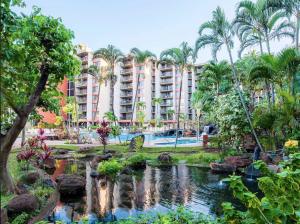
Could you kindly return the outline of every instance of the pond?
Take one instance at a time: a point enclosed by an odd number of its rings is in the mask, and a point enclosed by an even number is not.
[[[221,180],[226,176],[219,174],[213,174],[210,170],[205,168],[191,167],[181,164],[174,166],[153,167],[149,166],[142,170],[135,171],[131,174],[122,174],[115,183],[90,177],[91,168],[88,161],[78,163],[74,163],[74,161],[58,160],[59,172],[55,172],[54,175],[59,175],[59,173],[74,173],[81,174],[86,176],[86,193],[85,197],[75,198],[60,199],[55,208],[52,215],[52,219],[66,223],[70,223],[73,221],[79,221],[84,218],[89,219],[89,223],[94,223],[97,221],[112,221],[147,213],[154,214],[158,212],[162,213],[181,205],[193,211],[214,215],[220,214],[222,202],[229,201],[242,210],[241,205],[233,199],[232,195],[228,188]],[[257,190],[256,182],[249,182],[248,187],[255,191]]]

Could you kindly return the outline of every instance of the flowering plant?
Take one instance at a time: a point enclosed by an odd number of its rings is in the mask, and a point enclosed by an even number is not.
[[[110,133],[111,133],[111,128],[109,128],[109,123],[107,121],[103,120],[100,124],[100,126],[97,130],[97,132],[99,136],[100,140],[104,147],[104,151],[106,149],[107,141],[108,138]]]
[[[296,140],[289,140],[285,142],[284,146],[288,154],[291,154],[296,153],[297,149],[298,151],[299,142]]]

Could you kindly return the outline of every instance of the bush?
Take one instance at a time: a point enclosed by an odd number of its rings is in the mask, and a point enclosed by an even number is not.
[[[127,158],[129,159],[125,162],[127,166],[128,165],[134,166],[139,164],[145,162],[147,158],[146,158],[144,154],[136,154],[132,156],[133,157]]]
[[[137,151],[141,151],[139,150],[143,149],[144,140],[143,140],[142,136],[139,136],[135,138],[135,144],[136,142],[135,146],[135,150]]]
[[[121,163],[116,160],[110,160],[108,161],[104,161],[100,163],[99,164],[97,170],[99,173],[107,176],[112,179],[115,179],[117,175],[123,168],[123,167],[122,163]]]
[[[37,187],[33,190],[33,194],[39,199],[40,203],[42,203],[46,202],[46,201],[54,191],[54,189],[50,187],[45,187],[39,186]]]
[[[21,214],[15,217],[11,223],[12,224],[23,224],[27,223],[30,218],[30,215],[24,212],[21,213]]]
[[[201,152],[196,154],[190,155],[189,155],[186,157],[187,163],[209,164],[210,163],[220,159],[220,158],[219,154],[213,153],[211,153]]]

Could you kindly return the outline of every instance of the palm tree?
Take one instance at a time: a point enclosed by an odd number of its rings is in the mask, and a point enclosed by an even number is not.
[[[142,51],[137,48],[133,48],[132,50],[131,48],[131,54],[132,54],[136,64],[144,64],[148,61],[156,58],[155,54],[147,50],[143,51]],[[132,126],[134,113],[135,109],[135,107],[137,99],[138,90],[140,83],[141,74],[138,70],[137,76],[136,89],[133,103],[131,120],[130,122],[130,126]]]
[[[216,86],[216,95],[218,96],[220,93],[220,85],[221,81],[225,79],[231,72],[231,68],[227,61],[222,61],[218,63],[213,61],[212,61],[205,65],[204,64],[204,69],[202,75],[207,78],[211,78],[214,82]]]
[[[287,17],[289,17],[294,16],[296,20],[295,25],[295,43],[296,49],[299,49],[299,38],[300,20],[300,0],[275,0],[271,1],[272,6],[275,6],[277,9],[282,10],[283,10]]]
[[[184,72],[190,68],[191,64],[190,59],[192,58],[193,54],[193,48],[189,47],[187,42],[183,42],[180,46],[179,48],[173,48],[163,51],[160,56],[160,60],[162,61],[166,61],[178,67],[180,74],[180,83],[179,96],[177,108],[177,127],[175,144],[175,148],[177,147],[178,133],[180,126],[180,112],[181,100],[182,86],[183,76]]]
[[[153,98],[152,103],[153,104],[155,105],[155,114],[156,118],[155,121],[156,119],[155,124],[155,128],[158,122],[156,121],[160,119],[160,114],[158,112],[159,106],[162,102],[163,101],[161,97],[160,99],[159,97],[157,98]]]
[[[167,119],[170,121],[170,119],[173,119],[173,114],[174,116],[175,112],[173,109],[169,109],[166,111],[167,117]],[[170,128],[170,122],[169,123],[169,130]]]
[[[104,60],[107,64],[108,69],[107,74],[107,78],[110,82],[110,111],[112,111],[115,115],[114,110],[114,88],[117,78],[117,77],[115,73],[115,65],[120,62],[123,58],[124,56],[122,52],[119,49],[112,45],[109,45],[105,48],[101,48],[94,52],[94,58],[100,58]]]
[[[106,67],[99,67],[95,65],[91,65],[89,68],[89,74],[91,75],[97,80],[98,84],[97,100],[96,103],[96,111],[92,116],[92,124],[95,125],[95,120],[96,114],[98,110],[98,106],[100,97],[100,91],[101,85],[106,79],[107,78],[106,75],[108,71],[108,68]]]
[[[234,34],[232,24],[228,22],[223,11],[219,6],[217,9],[213,11],[213,16],[212,20],[205,23],[200,26],[199,31],[199,37],[196,41],[195,54],[196,56],[199,50],[199,49],[204,47],[210,44],[214,50],[213,51],[216,55],[217,51],[215,50],[220,50],[223,44],[226,46],[230,61],[232,69],[232,73],[235,84],[236,91],[238,92],[240,100],[244,109],[251,131],[260,149],[264,150],[261,145],[256,132],[253,126],[248,108],[247,108],[241,88],[241,84],[238,77],[235,65],[233,59],[231,50],[233,47],[233,36]],[[205,35],[204,31],[208,31]]]
[[[259,44],[261,53],[262,55],[263,51],[262,43],[265,42],[269,54],[271,53],[270,46],[270,40],[276,38],[286,37],[286,36],[294,38],[294,27],[292,23],[287,20],[282,20],[286,15],[284,12],[275,8],[270,4],[270,0],[258,0],[255,2],[248,0],[242,0],[238,5],[236,12],[236,17],[233,23],[235,27],[236,32],[241,42],[241,48],[240,53],[247,47]]]

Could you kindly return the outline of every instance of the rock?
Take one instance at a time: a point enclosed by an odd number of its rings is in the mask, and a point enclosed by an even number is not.
[[[28,185],[24,184],[25,183],[18,182],[17,185],[18,190],[18,194],[24,194],[29,193],[28,189]]]
[[[142,138],[143,145],[145,140],[145,135],[141,134],[141,135],[136,136],[131,139],[129,146],[129,150],[132,151],[136,151],[137,149],[136,142],[137,138],[141,138],[140,137]]]
[[[79,148],[78,153],[86,153],[92,150],[93,149],[95,149],[93,147],[89,146],[83,146]]]
[[[7,211],[8,217],[12,217],[17,215],[23,212],[30,213],[38,209],[39,203],[38,205],[38,200],[34,195],[30,194],[22,194],[15,197],[10,201],[8,203],[7,207]]]
[[[99,173],[97,171],[93,170],[90,172],[90,176],[93,178],[98,178],[99,177]]]
[[[53,181],[51,180],[53,179],[47,178],[43,179],[43,181],[44,186],[45,186],[54,188],[55,186]]]
[[[40,177],[39,173],[37,172],[31,172],[29,173],[24,175],[20,178],[22,183],[29,185],[34,184]]]
[[[5,224],[10,222],[8,222],[7,210],[5,208],[1,208],[1,221],[0,219],[1,223]]]
[[[80,196],[84,195],[86,182],[84,177],[78,175],[68,174],[62,174],[56,178],[58,190],[62,196]]]
[[[132,171],[129,167],[125,167],[120,173],[120,175],[126,175],[124,174],[129,175],[133,172]]]
[[[224,164],[225,163],[233,167],[238,168],[243,168],[248,166],[252,163],[252,159],[251,159],[247,156],[243,155],[245,156],[232,156],[225,158]]]
[[[106,154],[116,154],[116,151],[114,150],[107,149],[103,152]]]
[[[253,164],[251,164],[246,168],[245,173],[247,178],[250,179],[254,179],[258,178],[261,174],[260,170],[255,168]]]
[[[67,154],[70,152],[68,150],[64,149],[60,149],[56,150],[56,153],[58,154],[65,155],[63,154]]]
[[[268,169],[272,172],[275,173],[279,173],[281,169],[278,165],[268,165]]]
[[[232,165],[224,163],[210,163],[210,167],[213,172],[218,173],[232,173],[236,171],[236,167]]]
[[[165,152],[164,152],[160,154],[157,159],[158,159],[159,162],[168,163],[172,162],[172,159],[169,153]]]

